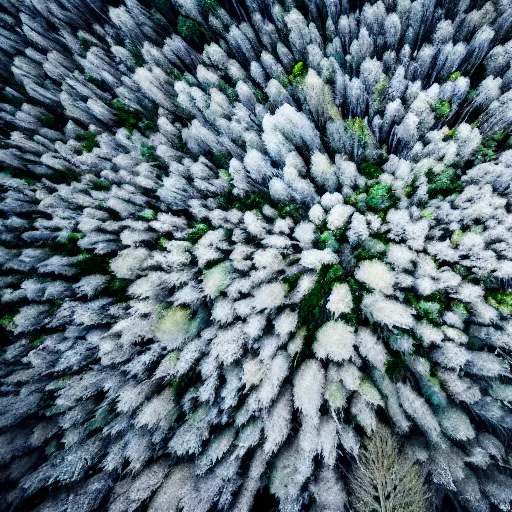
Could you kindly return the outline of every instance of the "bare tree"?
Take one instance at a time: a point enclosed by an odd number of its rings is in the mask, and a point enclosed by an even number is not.
[[[386,427],[379,427],[366,441],[363,449],[360,453],[358,462],[350,478],[351,500],[353,506],[357,512],[427,512],[430,508],[430,496],[421,469],[409,458],[401,453],[399,444],[391,432]]]

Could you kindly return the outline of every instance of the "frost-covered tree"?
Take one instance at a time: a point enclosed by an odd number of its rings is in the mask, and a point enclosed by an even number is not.
[[[410,456],[401,453],[399,444],[387,428],[379,427],[366,441],[360,452],[358,461],[350,477],[351,501],[357,512],[426,512],[430,509],[429,498],[429,493],[424,481],[424,476],[418,466],[411,461]]]
[[[419,0],[352,1],[286,0],[5,0],[1,2],[0,201],[0,476],[2,504],[7,510],[249,511],[271,497],[283,511],[341,511],[351,499],[346,473],[360,459],[360,443],[386,425],[428,481],[438,511],[450,500],[468,512],[508,511],[511,505],[512,353],[512,4],[506,2]]]

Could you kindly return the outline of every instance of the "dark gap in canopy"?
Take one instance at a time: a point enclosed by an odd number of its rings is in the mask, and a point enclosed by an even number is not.
[[[269,486],[267,485],[256,494],[251,511],[252,512],[277,512],[279,503],[275,496],[270,493]]]

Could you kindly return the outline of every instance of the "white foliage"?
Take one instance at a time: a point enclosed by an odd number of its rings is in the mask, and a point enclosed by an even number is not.
[[[344,283],[338,283],[334,285],[328,300],[327,307],[336,317],[342,313],[346,313],[350,312],[353,306],[352,296],[348,284]]]
[[[393,286],[395,281],[393,273],[387,265],[377,260],[367,260],[360,263],[354,274],[356,278],[375,290],[385,294],[393,294]]]
[[[294,380],[293,396],[295,405],[310,422],[318,423],[320,418],[320,412],[319,410],[323,400],[323,394],[325,382],[325,373],[320,363],[316,360],[312,359],[307,359],[301,366],[298,371]]]
[[[313,349],[317,357],[321,359],[329,359],[336,362],[340,362],[349,359],[352,355],[354,351],[353,346],[355,342],[355,338],[354,329],[343,322],[339,321],[329,321],[322,326],[317,332],[315,336],[316,340],[313,346]]]

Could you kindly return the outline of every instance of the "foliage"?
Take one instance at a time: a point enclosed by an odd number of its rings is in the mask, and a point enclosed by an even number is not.
[[[89,153],[95,148],[100,147],[97,138],[98,132],[94,131],[84,131],[79,133],[76,137],[77,141],[81,143],[81,147],[82,151]]]
[[[449,102],[447,101],[440,101],[432,106],[432,109],[436,116],[437,117],[442,118],[440,117],[445,117],[450,114],[451,110],[451,106]]]
[[[202,27],[195,21],[191,19],[184,16],[180,15],[177,20],[177,32],[183,39],[188,40],[192,40],[199,41],[204,35],[204,31]]]
[[[369,189],[368,194],[366,198],[366,203],[368,207],[376,211],[380,211],[388,209],[393,206],[399,201],[391,186],[379,183],[379,184],[374,185]]]
[[[387,428],[381,426],[367,438],[363,449],[360,453],[358,463],[356,464],[350,479],[350,484],[352,492],[351,501],[357,512],[427,512],[430,508],[429,500],[430,496],[424,481],[424,476],[420,468],[401,452],[401,448],[397,441]]]
[[[307,66],[304,62],[300,61],[295,64],[289,77],[290,83],[293,85],[297,85],[301,83],[304,79],[307,74],[308,70]]]
[[[447,197],[459,193],[463,190],[463,186],[460,180],[460,171],[451,167],[447,167],[437,175],[430,173],[427,175],[429,178],[428,193],[431,198],[440,196],[443,197]]]

